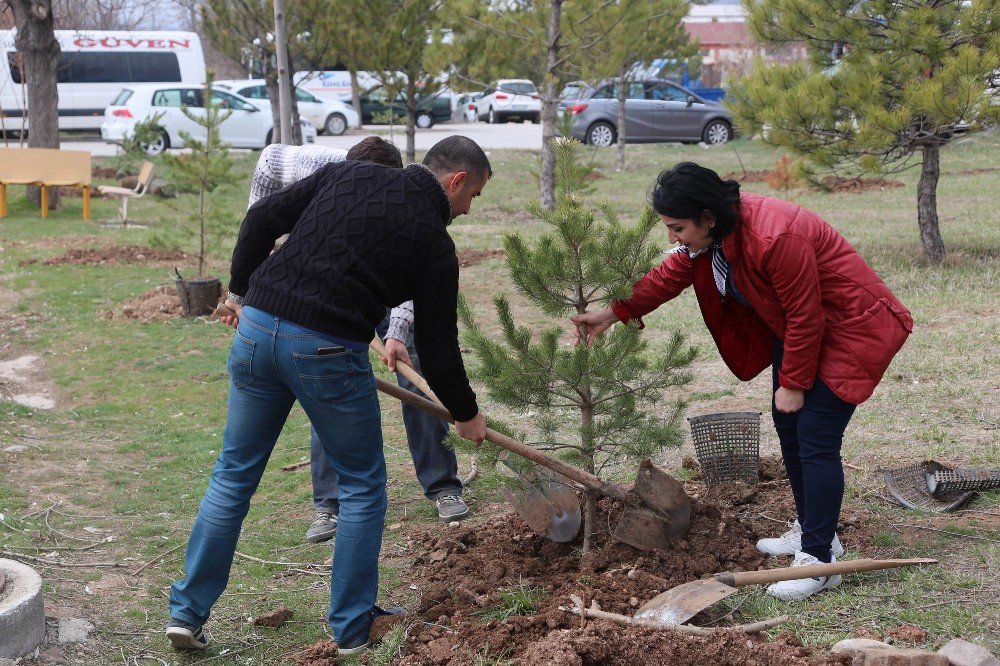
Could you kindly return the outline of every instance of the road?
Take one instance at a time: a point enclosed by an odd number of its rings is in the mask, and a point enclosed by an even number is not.
[[[541,125],[516,123],[498,124],[455,122],[449,122],[436,125],[429,129],[417,129],[416,134],[416,147],[418,151],[425,150],[441,139],[454,134],[469,136],[485,149],[509,148],[535,150],[540,149],[542,132]],[[347,149],[365,137],[376,133],[388,138],[388,126],[369,126],[362,130],[354,129],[340,136],[330,136],[320,135],[317,139],[317,144]],[[103,143],[97,136],[90,136],[61,141],[61,148],[65,150],[88,150],[94,156],[110,156],[115,154],[115,145]],[[399,131],[394,133],[394,141],[401,149],[405,149],[405,126]]]

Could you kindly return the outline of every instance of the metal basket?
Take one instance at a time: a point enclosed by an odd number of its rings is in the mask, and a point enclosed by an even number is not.
[[[952,470],[941,470],[933,472],[929,472],[925,475],[928,492],[935,497],[939,497],[947,493],[954,492],[973,491],[980,492],[1000,488],[1000,470],[984,470],[957,468]]]
[[[690,425],[696,455],[704,482],[708,486],[727,481],[740,481],[755,485],[759,479],[760,458],[759,453],[761,412],[728,412],[694,416],[687,419]]]
[[[924,461],[924,462],[897,469],[882,469],[888,491],[901,504],[909,508],[935,512],[947,512],[956,510],[969,501],[974,493],[970,491],[954,490],[930,495],[927,481],[929,475],[934,475],[940,472],[950,472],[954,470],[934,461]]]

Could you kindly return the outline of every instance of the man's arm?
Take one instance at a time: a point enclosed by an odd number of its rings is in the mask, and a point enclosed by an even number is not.
[[[479,412],[475,394],[470,385],[459,348],[457,318],[457,300],[459,281],[457,257],[452,253],[448,256],[442,257],[425,269],[414,299],[414,319],[420,323],[414,329],[415,343],[427,381],[444,405],[458,421],[468,421],[476,417]]]
[[[346,163],[335,163],[323,167],[310,176],[259,201],[249,209],[241,226],[239,236],[233,253],[229,291],[235,294],[246,295],[250,277],[271,252],[277,239],[281,236],[292,231],[302,212],[312,200],[320,183]]]

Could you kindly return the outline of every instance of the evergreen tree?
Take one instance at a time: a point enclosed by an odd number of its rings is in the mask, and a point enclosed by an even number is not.
[[[940,149],[965,127],[974,128],[1000,120],[1000,98],[985,91],[991,74],[1000,66],[1000,0],[862,0],[745,0],[750,27],[757,38],[771,44],[805,43],[812,62],[766,66],[759,61],[748,78],[731,86],[730,95],[735,113],[744,130],[763,133],[765,140],[803,155],[812,175],[837,170],[888,174],[907,168],[917,159],[922,166],[917,196],[918,221],[925,258],[937,264],[945,258],[945,248],[940,234],[936,200]]]
[[[218,128],[228,119],[232,112],[224,110],[212,99],[213,70],[208,70],[204,91],[204,108],[195,110],[183,106],[181,110],[186,117],[204,129],[205,137],[203,141],[184,131],[180,132],[184,148],[190,152],[177,155],[164,155],[163,160],[170,170],[172,182],[180,191],[198,192],[199,202],[198,210],[189,219],[197,224],[196,233],[199,241],[198,262],[198,278],[205,277],[206,244],[208,236],[227,218],[225,211],[212,211],[208,204],[207,195],[222,185],[235,182],[239,179],[231,171],[235,161],[229,156],[228,146],[221,141]]]
[[[575,141],[560,139],[553,142],[556,153],[556,206],[551,212],[534,203],[529,211],[548,226],[548,231],[530,243],[516,233],[504,237],[509,272],[519,291],[556,322],[534,335],[532,328],[516,325],[508,299],[500,294],[494,300],[503,338],[500,342],[484,333],[463,300],[459,313],[466,330],[465,337],[481,363],[476,376],[486,384],[491,398],[514,410],[538,412],[539,447],[600,476],[624,460],[650,457],[665,448],[681,444],[679,421],[683,402],[679,399],[664,405],[664,390],[689,383],[691,377],[686,369],[696,355],[680,333],[673,334],[663,352],[651,354],[636,325],[620,326],[597,340],[592,347],[559,344],[568,316],[585,312],[591,306],[629,297],[632,284],[649,270],[659,251],[649,239],[659,220],[648,206],[633,226],[624,225],[609,203],[599,203],[596,211],[587,207],[579,193],[583,185],[577,163]],[[596,527],[596,495],[587,493],[584,515],[584,551],[589,550]],[[486,448],[487,461],[496,460],[496,452]]]

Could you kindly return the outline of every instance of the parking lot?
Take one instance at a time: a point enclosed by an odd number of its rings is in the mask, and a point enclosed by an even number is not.
[[[542,126],[529,123],[508,123],[491,125],[487,123],[446,122],[427,129],[417,129],[416,134],[416,150],[425,150],[441,139],[454,134],[469,136],[485,149],[510,148],[536,150],[541,148]],[[341,136],[319,135],[316,144],[347,149],[363,138],[372,134],[378,134],[388,138],[389,130],[386,125],[370,125],[361,130],[353,129]],[[65,135],[60,145],[63,150],[89,150],[93,156],[108,156],[115,154],[115,145],[104,143],[97,135]],[[397,126],[394,131],[394,142],[402,149],[406,148],[405,126]],[[16,140],[8,140],[16,146]]]

